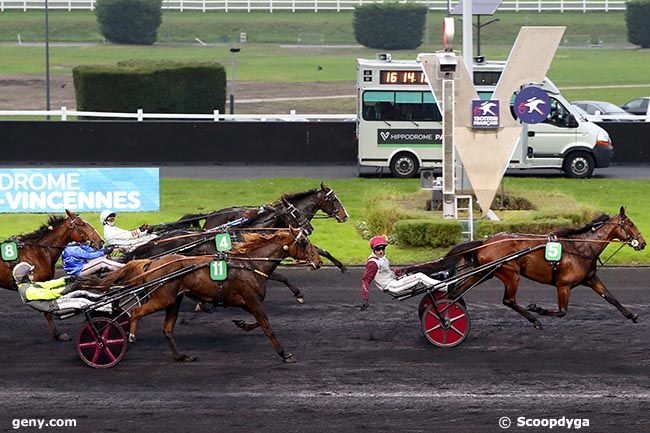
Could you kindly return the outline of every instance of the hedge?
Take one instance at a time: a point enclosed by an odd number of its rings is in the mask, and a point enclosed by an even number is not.
[[[367,47],[386,50],[393,49],[398,50],[415,49],[422,44],[425,27],[426,15],[428,11],[427,6],[412,4],[384,3],[386,4],[374,3],[356,7],[354,11],[354,18],[353,22],[356,42]]]
[[[99,24],[101,34],[110,42],[121,44],[151,45],[157,41],[157,31],[162,21],[162,0],[97,0],[95,13]]]
[[[404,220],[396,222],[394,226],[395,235],[397,240],[400,245],[405,245],[423,247],[431,247],[435,248],[456,245],[462,241],[462,234],[463,226],[459,221],[451,220],[415,219],[413,220]]]
[[[135,112],[139,109],[151,113],[212,113],[214,109],[224,113],[226,97],[226,73],[222,65],[214,62],[195,62],[189,63],[129,61],[112,66],[78,66],[73,69],[73,79],[77,109],[82,111]]]
[[[641,46],[643,48],[650,48],[650,0],[634,0],[632,1],[628,1],[626,5],[625,17],[627,28],[628,41],[633,44]]]

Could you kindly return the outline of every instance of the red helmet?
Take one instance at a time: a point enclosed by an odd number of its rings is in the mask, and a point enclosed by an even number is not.
[[[374,236],[370,241],[370,245],[371,249],[373,249],[379,246],[386,246],[388,245],[388,241],[385,237],[380,235],[381,236]]]

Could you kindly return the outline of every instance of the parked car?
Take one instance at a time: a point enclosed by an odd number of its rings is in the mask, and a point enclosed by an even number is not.
[[[592,121],[629,121],[638,120],[634,115],[627,112],[621,108],[609,102],[601,101],[575,101],[571,103],[584,111],[589,115],[587,118]]]
[[[649,115],[650,96],[646,97],[642,97],[636,98],[622,105],[622,109],[629,113],[633,114],[646,116]]]

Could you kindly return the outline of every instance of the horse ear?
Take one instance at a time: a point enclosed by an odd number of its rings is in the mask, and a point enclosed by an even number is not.
[[[321,185],[320,186],[322,190],[325,190],[326,186],[324,183],[324,181],[321,181]]]
[[[621,206],[619,212],[620,216],[625,216],[625,207],[623,206]]]
[[[65,211],[69,219],[73,219],[77,216],[75,214],[71,212],[67,209],[65,209]]]

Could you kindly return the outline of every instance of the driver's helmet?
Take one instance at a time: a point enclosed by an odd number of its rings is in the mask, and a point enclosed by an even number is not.
[[[385,236],[374,236],[370,241],[370,245],[371,249],[374,249],[380,246],[384,246],[384,247],[388,245],[388,242]]]
[[[105,210],[100,213],[100,223],[103,225],[109,224],[108,223],[106,220],[107,218],[111,216],[115,217],[116,215],[117,214],[113,211],[109,209]]]
[[[12,273],[14,278],[17,283],[22,283],[25,277],[29,275],[35,267],[30,264],[31,263],[25,262],[19,262],[13,269]]]

